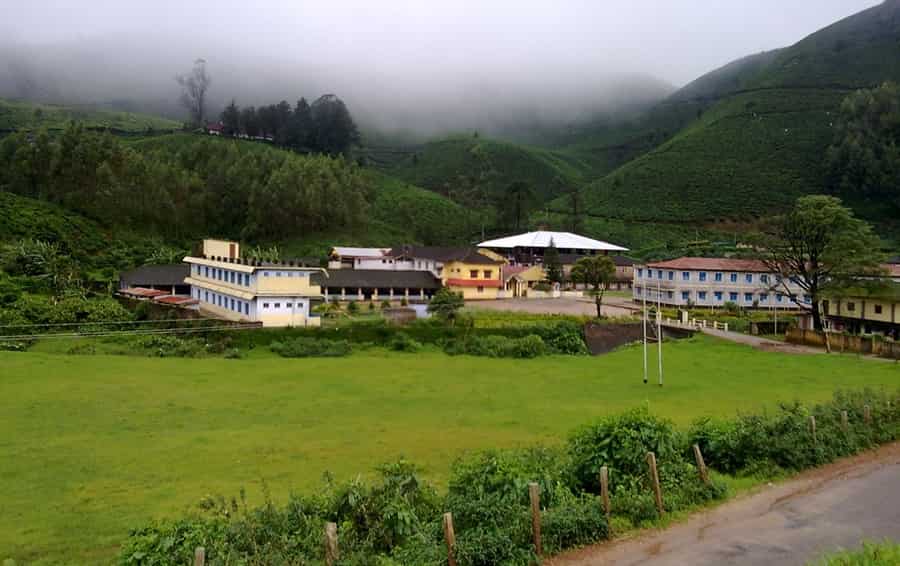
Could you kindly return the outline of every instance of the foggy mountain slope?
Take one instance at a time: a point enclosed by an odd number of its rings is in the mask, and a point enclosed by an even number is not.
[[[623,165],[591,185],[583,198],[588,212],[604,217],[647,222],[711,222],[722,219],[752,219],[781,210],[798,195],[824,190],[823,154],[833,138],[833,117],[844,97],[857,88],[875,86],[886,80],[900,80],[900,0],[891,0],[830,25],[791,46],[735,62],[696,80],[653,109],[643,120],[644,128],[667,130],[673,114],[682,116],[686,123],[659,146]],[[564,212],[566,203],[560,198],[552,207]]]

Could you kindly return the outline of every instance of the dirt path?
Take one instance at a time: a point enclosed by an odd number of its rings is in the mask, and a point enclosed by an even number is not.
[[[632,538],[596,546],[559,556],[544,563],[550,566],[586,566],[590,565],[643,566],[720,565],[745,566],[800,566],[838,548],[854,548],[864,539],[900,538],[900,442],[802,474],[782,484],[762,488],[758,491],[692,517],[684,522],[663,531],[654,531]]]

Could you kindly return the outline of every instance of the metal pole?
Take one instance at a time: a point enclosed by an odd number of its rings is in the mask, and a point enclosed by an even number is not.
[[[662,337],[661,322],[662,318],[661,313],[661,287],[659,281],[657,283],[657,329],[658,351],[658,383],[661,388],[663,385],[663,366]]]
[[[642,317],[643,353],[643,381],[646,385],[648,382],[648,369],[647,346],[647,315],[646,296],[648,292],[648,288],[645,286],[642,293],[643,307]]]

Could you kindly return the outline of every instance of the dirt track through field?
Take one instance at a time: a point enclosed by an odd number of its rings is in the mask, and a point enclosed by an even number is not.
[[[586,566],[590,565],[643,566],[720,565],[730,566],[800,566],[838,548],[857,547],[862,539],[900,539],[900,443],[895,443],[803,474],[782,484],[762,488],[757,492],[702,513],[670,528],[565,554],[543,563],[549,566]]]

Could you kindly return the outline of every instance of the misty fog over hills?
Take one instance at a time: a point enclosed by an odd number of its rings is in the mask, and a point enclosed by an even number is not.
[[[45,6],[41,0],[17,7],[0,28],[0,96],[55,103],[83,104],[184,118],[173,76],[187,71],[195,58],[205,58],[214,81],[208,97],[216,113],[234,97],[240,105],[258,105],[334,93],[345,100],[366,133],[405,133],[418,138],[469,130],[537,142],[546,130],[597,120],[622,120],[671,94],[676,87],[737,57],[790,44],[805,33],[876,2],[872,0],[827,0],[818,2],[702,4],[698,2],[627,5],[612,2],[547,4],[538,2],[367,3],[339,2],[323,6],[300,2],[228,3],[207,10],[199,3],[186,6],[173,2],[127,5],[101,1]]]

